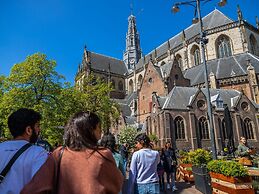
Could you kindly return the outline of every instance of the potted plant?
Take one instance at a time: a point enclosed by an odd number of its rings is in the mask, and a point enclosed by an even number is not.
[[[188,152],[181,150],[179,152],[179,159],[178,176],[184,180],[184,181],[189,182],[194,182],[194,179],[192,171],[192,166],[189,156]]]
[[[203,149],[198,149],[188,153],[190,161],[192,164],[192,170],[194,177],[195,184],[195,188],[205,194],[211,194],[212,192],[211,186],[210,183],[210,177],[207,170],[206,166],[208,162],[212,160],[212,156],[210,152]]]
[[[213,190],[213,192],[217,193],[226,192],[224,193],[240,194],[238,193],[254,194],[254,190],[252,187],[252,180],[250,176],[248,176],[248,172],[246,168],[241,164],[237,162],[233,161],[215,160],[208,162],[207,168],[210,171],[211,183]]]

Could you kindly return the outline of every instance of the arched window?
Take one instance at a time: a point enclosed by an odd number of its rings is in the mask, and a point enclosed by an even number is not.
[[[200,64],[201,63],[200,54],[200,50],[198,46],[196,45],[194,45],[191,50],[192,60],[192,62],[195,66]]]
[[[115,89],[115,80],[112,79],[111,81],[112,85],[112,88]]]
[[[201,117],[199,120],[199,126],[200,138],[203,139],[210,139],[209,134],[208,124],[206,119],[205,117]]]
[[[119,90],[122,91],[123,89],[123,82],[121,81],[119,81],[118,86]]]
[[[246,118],[243,123],[243,134],[245,138],[246,136],[246,139],[255,139],[254,134],[253,126],[254,126],[252,121],[248,118]]]
[[[232,55],[231,46],[230,38],[228,36],[222,35],[217,38],[216,43],[217,57],[220,58],[227,57]]]
[[[223,119],[221,123],[221,127],[222,139],[224,140],[228,139],[226,125],[225,119]]]
[[[176,57],[175,57],[179,65],[179,66],[183,71],[183,62],[182,58],[180,54],[177,54]]]
[[[131,93],[133,92],[133,83],[132,78],[129,82],[129,90],[128,88],[130,94]]]
[[[175,138],[178,139],[185,139],[185,128],[184,121],[182,117],[178,116],[179,117],[176,117],[174,121],[175,129]]]
[[[251,53],[256,55],[257,53],[257,43],[255,38],[253,34],[251,34],[249,40],[250,38],[251,52]]]
[[[138,88],[141,86],[143,77],[141,74],[138,76],[138,84],[137,82]]]

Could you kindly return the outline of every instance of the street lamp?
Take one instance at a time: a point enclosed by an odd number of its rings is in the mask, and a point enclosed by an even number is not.
[[[205,50],[205,46],[208,42],[208,39],[206,38],[206,34],[203,29],[203,25],[202,20],[200,6],[200,2],[202,2],[206,3],[213,0],[189,0],[191,1],[178,2],[173,5],[171,10],[174,14],[175,13],[179,12],[180,10],[179,6],[184,5],[189,5],[194,7],[195,9],[194,19],[191,21],[194,23],[198,23],[199,21],[200,32],[199,37],[200,35],[199,40],[201,47],[202,51],[202,55],[204,70],[205,86],[206,90],[206,94],[208,113],[209,125],[211,137],[211,144],[213,159],[217,159],[217,154],[216,150],[215,137],[214,125],[213,121],[211,103],[211,99],[208,81],[208,72],[206,63]],[[224,6],[227,2],[227,0],[219,0],[221,1],[217,4],[220,6]],[[198,17],[196,17],[196,12],[198,15]]]

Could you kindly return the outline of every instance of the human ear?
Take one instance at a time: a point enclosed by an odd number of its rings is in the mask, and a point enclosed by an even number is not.
[[[25,130],[26,135],[31,136],[32,134],[32,128],[29,126],[27,126]]]

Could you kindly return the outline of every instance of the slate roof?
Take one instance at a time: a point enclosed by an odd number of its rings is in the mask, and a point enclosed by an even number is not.
[[[199,90],[198,88],[190,87],[183,87],[175,86],[167,96],[166,98],[167,98],[164,104],[162,109],[177,109],[186,110],[189,108],[186,106],[190,105],[191,99],[196,95]],[[229,90],[221,89],[210,89],[210,93],[212,97],[213,96],[219,94],[220,94],[221,100],[222,98],[224,104],[226,104],[230,107],[234,106],[233,105],[233,103],[231,103],[231,99],[236,98],[234,97],[238,97],[242,94],[240,92],[236,90],[232,90],[228,89]],[[204,94],[205,92],[205,88],[202,88],[201,90]]]
[[[120,75],[124,75],[126,74],[128,70],[123,61],[118,59],[103,55],[92,52],[90,52],[91,64],[91,68],[96,70],[109,72],[109,63],[110,65],[110,69],[111,73],[120,74]]]
[[[248,61],[246,60],[250,60],[251,64],[255,69],[256,73],[259,73],[259,58],[256,56],[249,53],[241,53],[243,54],[234,55],[229,57],[207,61],[208,76],[212,71],[216,75],[216,79],[220,79],[238,76],[247,75],[247,67]],[[191,80],[191,86],[196,85],[203,83],[204,83],[204,68],[203,64],[200,64],[200,65],[192,67],[193,68],[187,69],[184,73],[184,77]]]
[[[170,46],[170,49],[173,49],[179,46],[183,43],[183,33],[181,32],[171,38],[167,41],[162,44],[140,59],[136,67],[138,69],[140,68],[149,61],[151,56],[152,56],[153,60],[155,57],[155,53],[156,53],[158,58],[167,52],[169,46]],[[206,30],[221,26],[230,23],[234,22],[233,20],[229,18],[217,9],[215,9],[206,16],[202,18],[203,22],[204,29]],[[197,23],[198,24],[193,24],[184,30],[185,36],[187,40],[188,40],[194,37],[199,34],[199,24]],[[145,56],[145,61],[144,63],[144,58]],[[169,45],[168,44],[169,41]]]

